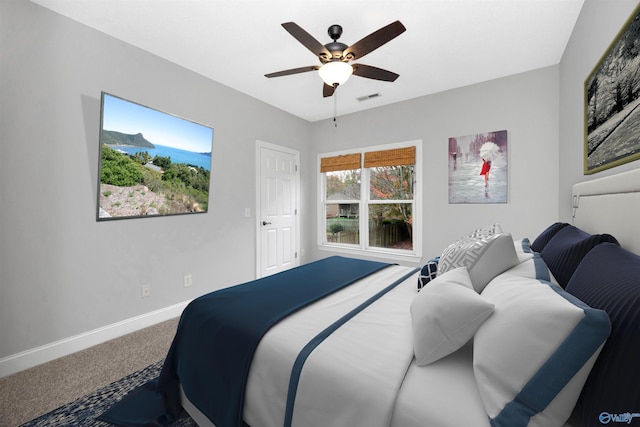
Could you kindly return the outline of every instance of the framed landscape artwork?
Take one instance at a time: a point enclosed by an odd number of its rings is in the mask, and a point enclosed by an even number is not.
[[[637,7],[608,49],[585,81],[585,133],[584,156],[584,174],[591,174],[635,160],[640,159],[640,86],[640,7]]]
[[[495,131],[448,138],[448,153],[449,179],[448,183],[450,204],[474,204],[507,203],[507,167],[508,163],[507,148],[507,130]]]
[[[188,120],[103,92],[101,98],[100,152],[99,165],[97,221],[106,220],[200,213],[208,212],[212,144],[214,128]]]

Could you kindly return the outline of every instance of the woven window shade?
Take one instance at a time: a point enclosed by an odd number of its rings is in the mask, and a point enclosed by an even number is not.
[[[364,167],[367,168],[388,166],[415,165],[416,150],[416,146],[389,150],[370,152],[365,152]]]
[[[354,154],[342,155],[333,157],[321,158],[320,172],[327,172],[345,170],[350,170],[359,169],[361,166],[361,153],[356,153]]]

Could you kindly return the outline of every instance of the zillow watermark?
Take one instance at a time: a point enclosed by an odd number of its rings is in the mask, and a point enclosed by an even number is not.
[[[616,423],[622,423],[631,424],[634,418],[640,418],[640,413],[629,413],[613,414],[606,412],[602,412],[599,417],[599,421],[603,424]]]

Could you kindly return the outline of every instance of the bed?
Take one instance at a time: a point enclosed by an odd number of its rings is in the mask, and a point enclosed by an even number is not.
[[[553,223],[535,237],[516,239],[496,224],[470,231],[420,268],[337,257],[329,258],[195,300],[184,312],[156,391],[163,391],[165,409],[174,415],[183,407],[200,426],[371,426],[587,427],[621,423],[640,426],[640,367],[640,229],[636,220],[640,207],[640,169],[573,186],[573,223]],[[219,310],[227,312],[221,320]],[[316,294],[308,289],[321,288]]]

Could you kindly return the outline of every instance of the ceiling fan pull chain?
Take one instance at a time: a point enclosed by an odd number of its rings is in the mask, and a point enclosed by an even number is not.
[[[334,127],[337,127],[337,122],[336,118],[337,114],[337,91],[335,91],[333,95],[334,101],[334,117],[333,119],[334,123]]]

